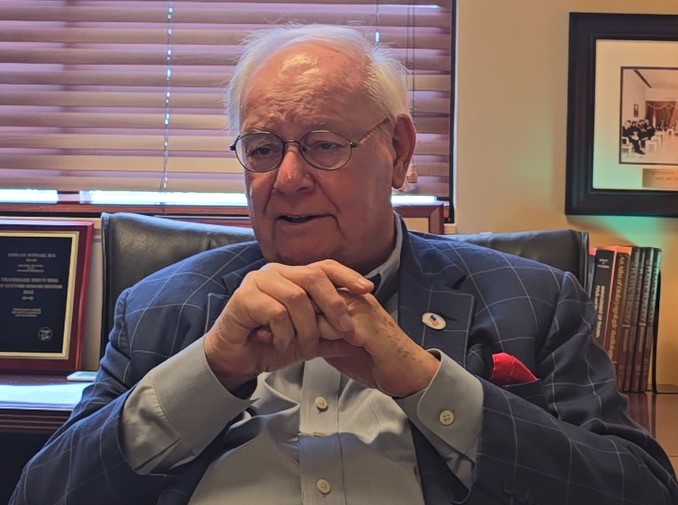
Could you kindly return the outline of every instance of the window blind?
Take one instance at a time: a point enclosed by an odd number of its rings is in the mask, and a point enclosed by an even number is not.
[[[448,198],[450,174],[450,118],[452,90],[453,0],[419,0],[385,3],[372,0],[338,0],[289,3],[283,0],[241,2],[224,0],[199,1],[69,0],[3,0],[0,4],[0,188],[51,188],[63,193],[97,189],[112,190],[243,192],[242,169],[228,147],[230,140],[222,93],[240,53],[239,43],[248,32],[279,23],[328,23],[349,25],[393,48],[410,70],[409,82],[415,122],[419,134],[414,163],[417,179],[411,179],[410,190]]]

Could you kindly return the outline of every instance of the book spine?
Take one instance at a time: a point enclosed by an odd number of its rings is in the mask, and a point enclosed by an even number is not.
[[[640,388],[642,363],[646,340],[647,321],[649,309],[649,301],[652,273],[652,265],[654,260],[652,248],[646,247],[643,250],[643,274],[640,283],[641,286],[638,300],[637,335],[633,353],[633,359],[631,367],[629,386],[629,391],[637,392]]]
[[[612,285],[610,291],[610,307],[608,311],[607,322],[607,328],[605,334],[605,347],[612,363],[616,366],[619,347],[619,338],[622,320],[622,310],[624,303],[625,293],[628,281],[629,269],[628,267],[630,255],[628,252],[620,251],[616,251],[614,262]]]
[[[585,289],[590,299],[593,300],[592,285],[595,267],[595,258],[597,247],[593,246],[590,246],[588,252],[588,258],[586,266],[587,273],[586,278],[586,282]]]
[[[620,391],[628,392],[632,390],[632,379],[633,375],[635,354],[637,346],[637,341],[640,334],[640,330],[638,326],[641,302],[644,288],[647,277],[647,248],[641,248],[637,274],[634,289],[634,300],[631,309],[631,318],[628,339],[626,343],[626,352],[624,369],[623,379],[619,387]]]
[[[642,261],[643,249],[638,247],[634,247],[629,258],[627,283],[625,289],[624,303],[622,311],[622,328],[620,333],[619,344],[620,347],[619,358],[616,365],[618,371],[617,380],[618,389],[623,390],[624,386],[625,374],[628,370],[628,355],[632,352],[629,344],[635,334],[636,330],[634,320],[634,314],[635,308],[638,302],[640,281],[642,274]]]
[[[648,304],[647,325],[645,329],[646,336],[642,362],[640,384],[640,390],[643,391],[647,390],[650,367],[650,360],[652,352],[657,352],[653,347],[656,341],[656,335],[658,319],[659,314],[658,310],[660,295],[660,278],[662,251],[657,248],[653,248],[653,254],[652,271]]]
[[[595,255],[595,262],[591,286],[591,292],[590,297],[593,302],[597,317],[596,325],[594,335],[594,339],[601,347],[605,348],[605,338],[607,315],[610,297],[610,289],[612,277],[612,269],[614,258],[614,251],[603,249],[597,249]]]

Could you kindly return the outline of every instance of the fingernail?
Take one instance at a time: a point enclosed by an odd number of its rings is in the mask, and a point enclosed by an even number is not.
[[[371,288],[373,287],[373,283],[369,280],[368,279],[363,277],[359,277],[357,281],[360,286],[364,288]]]

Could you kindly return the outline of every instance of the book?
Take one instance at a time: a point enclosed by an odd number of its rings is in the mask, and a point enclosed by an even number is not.
[[[622,325],[622,312],[625,300],[628,280],[630,255],[633,249],[631,246],[605,246],[606,249],[614,250],[613,271],[610,289],[610,297],[607,326],[604,344],[610,358],[618,371],[618,376],[624,372],[624,368],[619,366],[622,362],[622,358],[626,355],[621,353],[626,351],[621,335]]]
[[[646,256],[647,248],[641,247],[636,247],[632,255],[634,263],[630,269],[628,292],[628,299],[625,307],[624,324],[621,338],[622,344],[618,367],[618,390],[627,392],[631,390],[631,381],[639,331],[638,325],[643,287],[646,276]]]
[[[597,250],[597,246],[590,246],[588,252],[588,257],[586,267],[586,282],[584,286],[586,292],[592,300],[592,283],[595,267],[595,255]]]
[[[640,381],[640,372],[645,343],[645,331],[647,323],[649,293],[651,274],[653,259],[653,252],[651,248],[645,247],[642,251],[643,260],[642,271],[642,277],[639,281],[638,305],[636,323],[636,337],[633,343],[632,356],[629,356],[627,373],[629,374],[624,383],[625,391],[631,392],[636,391],[636,387]]]
[[[638,391],[642,392],[647,389],[652,353],[656,351],[655,345],[659,311],[658,309],[660,294],[660,279],[662,252],[660,248],[652,248],[652,258],[650,282],[650,287],[646,301],[647,309],[647,315],[646,324],[644,330],[644,348],[642,352],[642,357],[640,369],[640,376],[636,385]]]
[[[605,338],[607,319],[610,297],[610,288],[612,280],[614,257],[616,253],[612,250],[600,248],[596,248],[594,258],[594,266],[589,296],[592,300],[597,317],[594,335],[594,339],[599,345],[605,349]]]
[[[623,392],[641,392],[646,390],[650,371],[652,352],[656,342],[656,335],[660,278],[660,268],[661,250],[657,248],[615,244],[590,248],[590,259],[593,265],[589,295],[592,300],[597,316],[594,338],[606,351],[615,368],[617,388]]]

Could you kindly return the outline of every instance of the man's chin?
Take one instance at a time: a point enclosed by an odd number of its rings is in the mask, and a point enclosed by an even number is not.
[[[338,259],[329,254],[325,254],[314,251],[304,250],[306,251],[291,251],[283,252],[275,256],[279,259],[273,260],[281,263],[295,266],[306,265],[319,261],[327,259],[334,259],[338,261]]]
[[[288,247],[279,248],[269,255],[264,251],[266,258],[271,261],[293,266],[305,265],[327,259],[332,259],[341,262],[341,256],[334,251],[327,249],[320,248],[315,244],[307,243]]]

